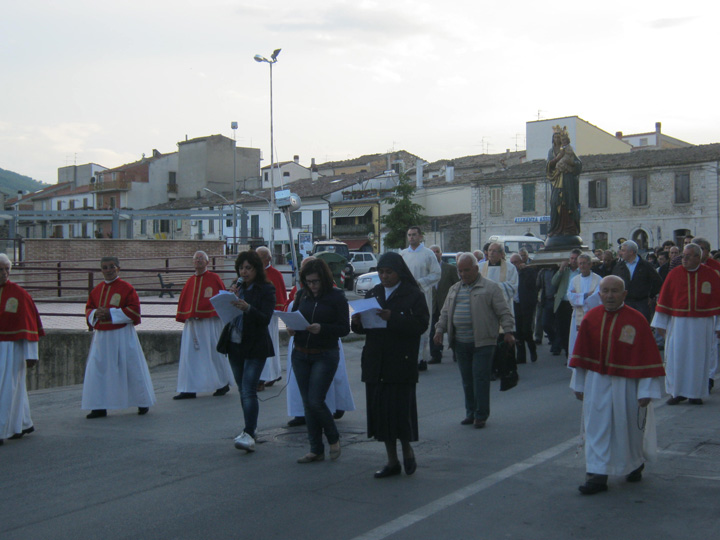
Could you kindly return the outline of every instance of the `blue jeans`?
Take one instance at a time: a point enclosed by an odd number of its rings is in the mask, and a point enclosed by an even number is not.
[[[240,390],[241,402],[245,424],[244,431],[255,438],[259,408],[257,394],[257,389],[262,371],[266,362],[265,358],[260,359],[242,358],[238,351],[242,345],[231,343],[228,356],[230,365],[237,385]]]
[[[330,445],[337,443],[340,437],[331,412],[325,402],[326,396],[334,377],[339,361],[339,349],[323,351],[319,353],[307,354],[294,347],[292,354],[292,367],[294,371],[303,403],[310,447],[310,451],[315,454],[324,454],[322,435],[324,433]]]
[[[457,361],[461,376],[465,399],[466,417],[484,421],[489,417],[490,409],[490,387],[492,367],[495,345],[475,347],[474,343],[455,342],[455,350]]]

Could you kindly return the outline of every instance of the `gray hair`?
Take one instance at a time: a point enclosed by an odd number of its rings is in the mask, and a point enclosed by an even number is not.
[[[440,246],[436,244],[429,246],[429,249],[434,251],[435,247],[436,248],[442,252],[442,250]]]
[[[473,253],[465,252],[458,254],[456,261],[458,265],[463,259],[470,259],[475,267],[479,267],[479,264],[477,259]]]
[[[685,245],[683,251],[690,249],[698,256],[702,256],[702,249],[698,244],[692,243],[688,243],[690,244]]]
[[[591,263],[592,261],[592,256],[586,253],[583,253],[578,256],[578,261],[579,259],[583,259],[587,260],[587,262]]]
[[[206,252],[199,250],[194,253],[193,258],[197,255],[199,254],[203,256],[206,261],[209,261],[209,257]]]
[[[9,270],[12,269],[12,262],[9,258],[5,253],[0,253],[0,263],[3,263],[9,265]]]
[[[637,243],[631,240],[626,240],[626,241],[622,243],[620,247],[622,248],[623,247],[635,253],[638,253],[638,248],[639,250]]]
[[[711,248],[710,242],[705,237],[701,237],[697,236],[698,237],[694,237],[692,243],[699,245],[702,249],[706,249],[709,251]]]
[[[270,257],[270,251],[268,247],[264,246],[259,246],[255,251],[261,258],[266,257]]]

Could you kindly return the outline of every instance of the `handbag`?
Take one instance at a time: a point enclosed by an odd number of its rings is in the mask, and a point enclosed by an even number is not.
[[[503,340],[497,346],[495,352],[494,365],[497,366],[497,370],[500,381],[500,391],[506,391],[518,385],[519,378],[515,356],[515,347],[508,346]]]
[[[227,355],[229,351],[231,341],[232,327],[232,322],[225,324],[222,330],[217,343],[216,348],[217,352],[224,355]]]

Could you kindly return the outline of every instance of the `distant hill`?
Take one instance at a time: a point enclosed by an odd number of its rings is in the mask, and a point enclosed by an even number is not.
[[[33,192],[48,186],[49,185],[26,176],[21,175],[17,173],[0,168],[0,190],[7,194],[9,198],[17,196],[17,192],[21,190],[24,192]]]

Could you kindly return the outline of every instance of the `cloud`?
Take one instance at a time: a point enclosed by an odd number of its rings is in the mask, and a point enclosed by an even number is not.
[[[677,18],[669,18],[657,19],[649,23],[650,28],[657,29],[662,29],[673,28],[683,26],[695,21],[698,17],[679,17]]]

